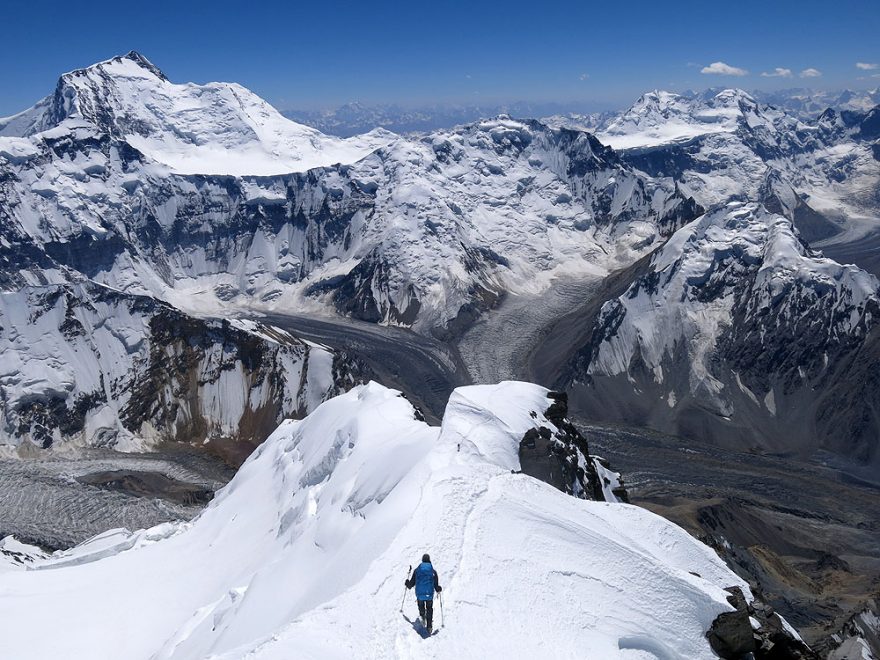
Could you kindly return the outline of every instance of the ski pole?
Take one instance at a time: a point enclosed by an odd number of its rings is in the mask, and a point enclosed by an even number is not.
[[[402,612],[405,601],[406,593],[408,589],[405,585],[405,588],[400,608],[401,613]],[[407,579],[408,581],[412,568],[411,564],[407,573]]]
[[[442,597],[442,592],[438,594],[439,598],[441,615],[441,629],[444,625],[443,602]]]

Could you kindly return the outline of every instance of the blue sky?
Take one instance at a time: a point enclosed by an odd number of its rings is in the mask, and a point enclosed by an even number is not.
[[[856,68],[857,61],[869,66],[880,62],[880,1],[834,1],[653,2],[608,0],[600,3],[511,0],[507,2],[304,2],[162,2],[26,2],[4,1],[0,45],[0,117],[23,109],[52,91],[59,74],[134,49],[143,53],[177,82],[238,81],[281,108],[317,108],[357,100],[368,103],[395,102],[412,105],[436,102],[490,103],[511,100],[583,102],[585,109],[622,106],[650,88],[681,89],[726,85],[749,89],[806,86],[829,89],[880,86],[880,68]],[[748,73],[741,75],[702,74],[717,61]],[[811,69],[822,74],[801,78],[801,73]],[[791,75],[762,77],[777,70]]]

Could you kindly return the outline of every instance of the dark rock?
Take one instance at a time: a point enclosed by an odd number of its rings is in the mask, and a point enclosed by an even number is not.
[[[590,456],[588,442],[567,417],[567,395],[563,392],[548,392],[548,399],[552,402],[543,415],[556,429],[543,426],[530,428],[520,441],[519,456],[522,472],[552,485],[565,493],[581,498],[605,502],[604,486],[595,466],[596,457]],[[622,501],[629,501],[625,488],[616,487],[613,494]],[[607,468],[607,461],[602,464]]]
[[[754,635],[750,621],[748,607],[741,590],[735,586],[727,589],[731,594],[728,598],[729,603],[737,609],[733,612],[726,612],[718,615],[706,635],[712,648],[722,659],[738,660],[748,653],[754,653],[757,649]]]

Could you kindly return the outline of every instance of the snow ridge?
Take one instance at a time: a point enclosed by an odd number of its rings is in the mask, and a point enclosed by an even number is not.
[[[723,587],[749,588],[707,547],[656,515],[628,505],[580,501],[525,475],[512,473],[519,440],[528,429],[549,423],[541,411],[552,403],[543,388],[521,382],[456,390],[439,430],[417,420],[413,407],[396,393],[372,382],[326,402],[304,420],[285,422],[253,455],[198,519],[175,528],[166,526],[131,543],[124,534],[102,540],[97,555],[87,544],[47,560],[35,559],[32,570],[5,572],[0,614],[9,627],[2,644],[11,657],[116,658],[122,648],[128,658],[287,658],[488,657],[536,657],[551,648],[562,657],[630,658],[634,648],[662,649],[669,657],[714,658],[704,633],[718,613],[732,610]],[[421,640],[407,620],[415,616],[412,601],[399,613],[406,566],[429,549],[443,582],[444,630],[435,639]],[[19,605],[24,592],[57,627],[55,635],[32,635],[32,617]],[[133,592],[140,596],[137,610],[126,605]],[[541,620],[540,634],[526,622]]]

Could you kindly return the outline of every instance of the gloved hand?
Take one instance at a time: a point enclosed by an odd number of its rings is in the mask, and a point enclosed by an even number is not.
[[[438,593],[442,592],[442,587],[438,585],[435,588],[436,592]]]

